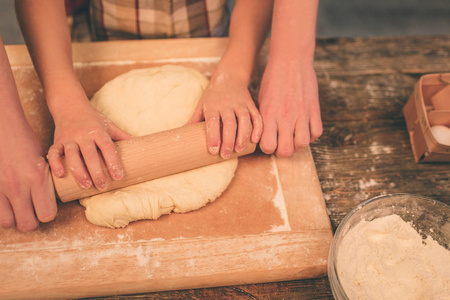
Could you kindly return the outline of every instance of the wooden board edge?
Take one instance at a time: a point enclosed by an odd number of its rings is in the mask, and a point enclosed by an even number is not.
[[[330,239],[326,231],[313,232],[272,233],[239,237],[217,238],[205,241],[200,239],[127,243],[116,245],[100,245],[82,249],[85,255],[79,256],[80,249],[43,251],[28,250],[5,253],[0,253],[1,270],[0,279],[0,299],[15,299],[39,296],[43,298],[70,298],[183,289],[290,280],[325,276]],[[177,262],[165,266],[164,261]]]

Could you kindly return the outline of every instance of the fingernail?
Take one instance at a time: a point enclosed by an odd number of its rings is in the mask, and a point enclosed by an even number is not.
[[[252,136],[251,140],[253,143],[257,143],[260,139],[260,136],[259,135],[256,135]]]
[[[55,174],[58,178],[62,178],[64,174],[65,173],[61,170],[57,170],[56,172],[55,170]]]
[[[123,170],[116,170],[113,176],[114,180],[121,180],[123,177]]]
[[[237,142],[235,149],[236,152],[239,153],[243,151],[245,147],[245,141],[240,140],[240,141]],[[248,137],[247,138],[248,140]]]
[[[230,152],[226,151],[221,154],[222,158],[226,159],[230,158],[231,154]]]
[[[218,154],[219,147],[215,146],[216,147],[210,146],[209,148],[209,152],[212,154]]]
[[[97,188],[100,190],[106,190],[107,186],[106,182],[104,181],[99,181],[97,184]]]
[[[89,180],[83,180],[81,184],[83,188],[88,189],[92,186],[92,182]]]

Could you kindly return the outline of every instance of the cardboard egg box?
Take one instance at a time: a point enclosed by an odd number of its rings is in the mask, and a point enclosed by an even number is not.
[[[450,146],[445,144],[441,144],[432,133],[431,127],[438,125],[442,125],[450,128],[450,73],[443,73],[441,74],[428,74],[421,77],[419,81],[415,84],[413,93],[403,109],[403,113],[405,118],[414,156],[416,162],[421,163],[443,162],[450,163]]]

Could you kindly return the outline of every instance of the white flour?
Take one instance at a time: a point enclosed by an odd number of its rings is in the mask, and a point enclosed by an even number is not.
[[[416,230],[397,215],[391,215],[368,222],[364,220],[348,231],[341,244],[337,256],[337,268],[341,283],[349,299],[450,299],[450,251],[439,245],[436,241],[429,237],[423,240]]]

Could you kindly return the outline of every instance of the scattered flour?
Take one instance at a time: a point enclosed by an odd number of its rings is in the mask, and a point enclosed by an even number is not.
[[[337,257],[337,269],[341,283],[349,299],[450,299],[450,251],[439,245],[436,241],[429,237],[424,240],[417,231],[397,215],[391,215],[368,222],[364,220],[348,231],[341,243]]]
[[[359,180],[359,187],[360,189],[364,189],[378,185],[378,183],[373,179],[368,179],[370,180],[361,179],[363,180]]]

